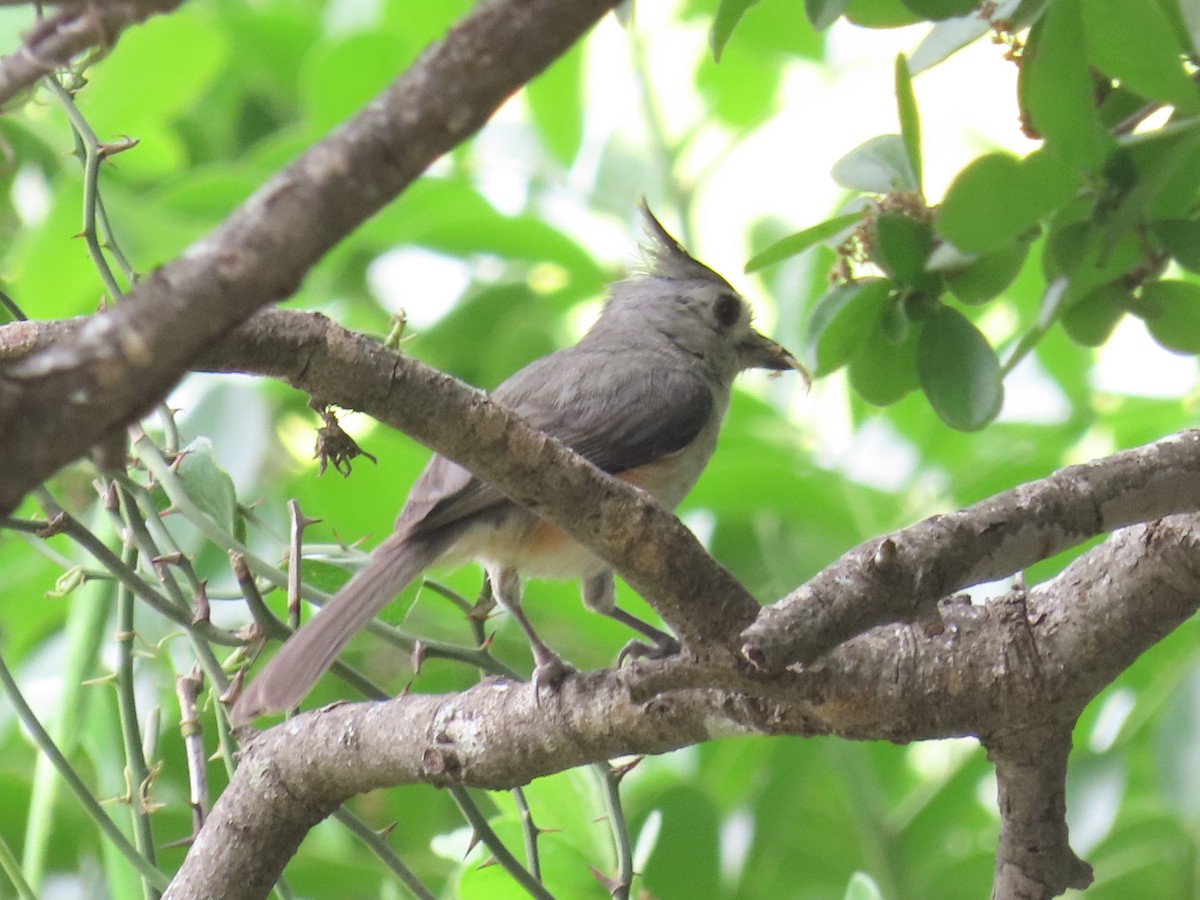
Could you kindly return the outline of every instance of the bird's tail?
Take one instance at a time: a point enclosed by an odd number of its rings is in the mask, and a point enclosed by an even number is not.
[[[346,643],[403,588],[437,559],[444,547],[444,541],[406,538],[393,535],[373,552],[367,566],[342,587],[311,620],[292,635],[237,700],[229,716],[235,726],[244,724],[265,713],[283,711],[295,707],[332,663]]]

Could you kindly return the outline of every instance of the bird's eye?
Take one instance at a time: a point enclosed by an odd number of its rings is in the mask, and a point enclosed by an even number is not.
[[[714,316],[719,326],[726,329],[731,327],[739,321],[742,310],[741,300],[734,294],[727,293],[719,296],[716,301],[714,308]]]

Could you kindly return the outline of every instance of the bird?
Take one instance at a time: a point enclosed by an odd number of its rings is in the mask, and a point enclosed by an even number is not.
[[[612,284],[597,320],[576,344],[530,362],[495,389],[492,397],[605,472],[650,494],[660,506],[672,511],[693,487],[714,451],[735,376],[746,369],[797,370],[808,384],[808,373],[790,352],[752,327],[750,305],[722,276],[690,255],[642,202],[647,241],[642,245],[644,264],[627,279]],[[431,566],[478,561],[484,566],[495,598],[510,612],[525,634],[534,658],[533,692],[559,684],[573,669],[540,639],[521,606],[521,577],[581,580],[584,607],[623,623],[650,642],[632,641],[618,657],[665,658],[680,651],[677,639],[616,606],[612,568],[584,546],[443,455],[435,454],[412,486],[391,534],[370,555],[367,563],[306,624],[293,633],[236,700],[229,716],[236,727],[265,714],[294,709],[335,659],[342,647],[409,583]]]

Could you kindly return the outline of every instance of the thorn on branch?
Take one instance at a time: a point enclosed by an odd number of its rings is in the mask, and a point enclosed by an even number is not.
[[[115,141],[98,143],[96,147],[97,154],[101,159],[105,159],[136,147],[140,143],[139,139],[123,135],[119,140]]]
[[[211,611],[210,602],[206,592],[207,580],[201,580],[198,589],[195,599],[195,609],[192,621],[193,625],[199,625],[210,621]]]
[[[612,769],[613,776],[618,784],[644,760],[645,756],[638,756],[619,766],[613,766]]]
[[[620,880],[605,875],[594,866],[589,865],[589,870],[598,883],[614,897],[621,896],[628,896],[630,885]]]
[[[44,539],[63,533],[66,529],[66,516],[64,512],[59,512],[50,519],[44,527],[35,532],[37,537]]]

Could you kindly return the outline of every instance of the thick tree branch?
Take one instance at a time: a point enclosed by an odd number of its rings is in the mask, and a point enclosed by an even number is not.
[[[1000,771],[1003,825],[997,884],[1051,885],[1054,892],[1084,881],[1087,871],[1066,845],[1061,794],[1038,798],[1029,787],[1060,785],[1067,744],[1041,754],[1038,738],[1068,733],[1085,702],[1149,646],[1192,614],[1200,601],[1199,518],[1181,516],[1124,530],[1082,557],[1051,582],[984,607],[952,601],[944,605],[945,631],[935,635],[910,626],[887,625],[846,643],[801,672],[764,678],[694,665],[681,659],[571,676],[555,699],[538,706],[525,688],[496,678],[452,696],[409,695],[384,703],[347,704],[308,713],[266,732],[247,746],[241,767],[215,807],[167,895],[171,898],[263,896],[308,829],[349,796],[379,787],[417,781],[502,789],[580,764],[630,753],[653,753],[711,738],[741,733],[808,735],[832,733],[850,737],[900,741],[977,734],[985,741]],[[998,887],[995,897],[1047,896],[1053,893],[1015,893]]]
[[[526,506],[553,520],[604,558],[656,609],[690,650],[714,652],[717,644],[729,647],[758,611],[758,604],[725,569],[710,557],[689,530],[640,491],[611,478],[474,389],[315,314],[265,309],[202,354],[195,366],[212,371],[249,372],[279,378],[323,402],[363,411],[463,464]],[[69,336],[89,320],[80,319],[54,323],[23,322],[0,327],[0,366]]]
[[[796,671],[766,677],[708,657],[569,678],[560,709],[528,709],[529,694],[496,681],[456,697],[400,700],[401,718],[377,727],[421,756],[397,763],[386,747],[374,747],[372,760],[326,757],[332,769],[352,768],[350,775],[297,774],[282,762],[284,783],[235,781],[228,802],[238,823],[264,802],[258,791],[269,790],[293,803],[286,828],[264,823],[251,845],[269,842],[264,857],[282,866],[307,829],[345,797],[372,786],[416,780],[498,787],[616,754],[660,751],[722,733],[818,734],[901,741],[969,734],[980,735],[998,767],[1003,825],[996,870],[996,897],[1048,897],[1087,880],[1087,867],[1070,852],[1056,784],[1061,787],[1065,754],[1044,751],[1069,732],[1084,705],[1142,652],[1194,612],[1200,592],[1195,517],[1177,516],[1119,532],[1050,582],[979,607],[951,598],[939,607],[940,630],[893,624],[876,627]],[[703,581],[719,570],[676,522],[487,401],[481,394],[312,314],[268,310],[253,317],[197,361],[204,369],[268,373],[322,398],[362,409],[463,459],[487,477],[507,483],[520,501],[563,517],[579,537],[604,548],[650,600],[689,627],[714,589]],[[943,579],[889,583],[898,595],[882,597],[890,609],[916,609],[913,593],[964,579],[984,580],[1034,561],[1109,525],[1158,515],[1174,506],[1191,507],[1195,432],[1059,473],[954,514],[918,524],[888,538],[897,552],[853,550],[814,580],[843,571],[842,580],[828,589],[834,608],[850,607],[873,577],[853,567],[871,566],[903,564]],[[16,324],[0,328],[0,359],[19,357],[82,326],[81,322]],[[242,862],[207,854],[233,852],[219,840],[196,849],[212,879]],[[343,707],[333,729],[364,737],[360,707]],[[675,576],[698,581],[695,606],[668,582]],[[305,784],[327,785],[334,779],[336,793],[307,799]],[[644,567],[654,546],[667,549],[668,565]],[[1044,506],[1058,512],[1064,526],[1025,513]],[[338,747],[337,740],[321,730],[313,746]],[[372,709],[371,716],[391,716],[391,704]],[[263,742],[251,754],[277,752]],[[298,749],[307,766],[317,758]]]
[[[0,477],[0,513],[10,511],[29,489],[164,397],[202,350],[262,306],[290,296],[316,261],[345,235],[397,195],[435,159],[475,132],[504,100],[579,39],[616,0],[485,0],[360,113],[269,181],[209,235],[138,284],[127,300],[91,320],[70,340],[28,357],[0,373],[0,455],[6,462]]]
[[[108,0],[87,2],[74,2],[57,4],[63,7],[59,12],[42,20],[26,35],[19,49],[0,58],[0,107],[31,87],[41,78],[69,65],[72,59],[82,52],[96,48],[109,48],[124,29],[144,21],[153,15],[170,11],[179,6],[184,0]],[[7,0],[0,0],[0,5],[18,5]]]
[[[1092,882],[1092,868],[1076,856],[1069,846],[1065,817],[1067,760],[1071,744],[1069,728],[1025,733],[1018,736],[1015,748],[1001,742],[989,749],[989,758],[995,763],[1001,823],[992,896],[993,900],[1048,900],[1065,892],[1067,888],[1086,889]]]
[[[878,625],[921,618],[939,598],[980,583],[1003,578],[1095,536],[1128,525],[1176,513],[1200,510],[1200,431],[1189,431],[1091,463],[1066,468],[1045,479],[1023,485],[953,514],[933,517],[898,533],[869,541],[835,562],[782,601],[766,609],[744,635],[744,655],[764,671],[778,671],[793,663],[810,661],[853,636]]]

